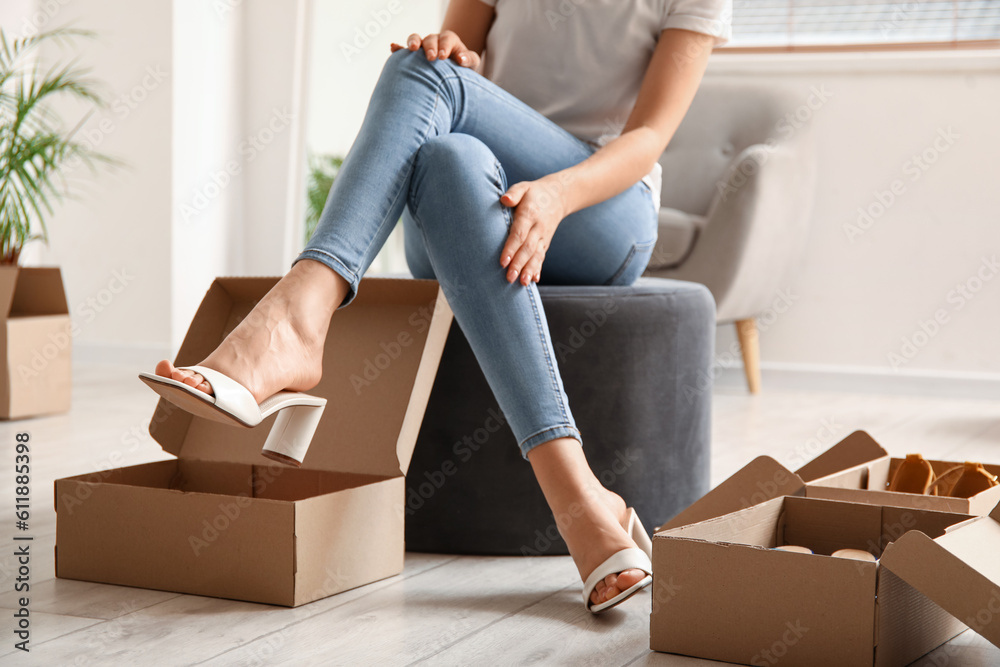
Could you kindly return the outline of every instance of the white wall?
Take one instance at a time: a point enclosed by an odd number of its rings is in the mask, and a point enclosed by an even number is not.
[[[82,64],[92,67],[95,77],[105,81],[109,107],[87,119],[78,136],[99,149],[126,162],[125,168],[89,180],[80,168],[72,174],[81,177],[81,196],[59,208],[50,219],[51,244],[47,248],[35,242],[25,253],[22,264],[60,264],[73,317],[80,330],[73,347],[91,346],[101,355],[137,355],[145,359],[168,346],[171,323],[171,209],[170,192],[171,172],[172,46],[170,2],[135,3],[124,0],[65,0],[42,3],[22,3],[17,7],[4,1],[3,25],[20,33],[24,17],[45,17],[43,29],[68,24],[98,32],[97,40],[81,42]],[[74,125],[85,113],[79,105],[65,104],[59,106],[67,122]],[[72,52],[49,49],[47,57],[72,56]]]
[[[244,250],[240,224],[243,214],[244,177],[239,146],[242,139],[242,7],[194,0],[173,0],[173,26],[176,48],[172,49],[175,80],[171,133],[173,142],[171,271],[172,297],[171,345],[180,344],[196,308],[215,276],[238,273]]]
[[[716,56],[707,75],[785,86],[807,97],[810,86],[824,87],[831,98],[814,112],[812,121],[818,142],[819,169],[811,236],[799,274],[788,282],[796,302],[760,336],[765,369],[836,369],[867,374],[909,375],[988,374],[1000,382],[1000,307],[1000,267],[982,268],[984,260],[1000,259],[1000,190],[996,183],[1000,150],[1000,52],[980,54],[913,54],[755,57]],[[719,334],[719,352],[729,352],[734,336],[727,326]],[[970,282],[969,299],[955,290],[957,285]],[[990,277],[974,295],[979,271]],[[857,209],[870,209],[874,216],[862,219]]]
[[[110,108],[90,118],[80,130],[97,148],[125,162],[126,168],[85,182],[85,196],[60,208],[51,219],[52,245],[33,244],[22,257],[25,264],[56,264],[62,266],[72,313],[81,329],[73,344],[78,359],[99,359],[145,364],[175,353],[197,306],[215,275],[282,274],[299,247],[301,234],[289,221],[301,218],[301,191],[290,166],[301,158],[301,94],[305,50],[306,0],[254,0],[159,0],[134,4],[120,0],[23,0],[2,3],[0,24],[20,35],[26,24],[31,30],[69,24],[96,32],[99,39],[85,44],[84,63],[107,85]],[[67,121],[74,124],[84,111],[76,105],[59,105]]]

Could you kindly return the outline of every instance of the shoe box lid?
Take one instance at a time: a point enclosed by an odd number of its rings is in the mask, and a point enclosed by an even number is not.
[[[759,456],[672,519],[659,527],[657,531],[670,529],[717,517],[784,495],[805,495],[807,485],[824,485],[851,488],[867,488],[868,479],[876,466],[889,466],[889,454],[866,432],[859,429],[793,472],[770,456]]]
[[[917,530],[909,530],[885,547],[879,563],[996,646],[1000,646],[1000,527],[1000,504],[987,516],[975,517],[947,528],[944,535],[934,539]]]
[[[352,304],[335,312],[326,340],[321,383],[308,392],[329,400],[301,468],[394,477],[406,473],[453,316],[436,280],[364,278]],[[275,416],[254,428],[243,428],[198,418],[160,398],[150,423],[150,433],[165,451],[185,459],[270,465],[260,452]],[[189,327],[174,363],[179,366],[195,365],[209,355],[250,312],[255,304],[279,281],[277,277],[219,277],[210,286]]]

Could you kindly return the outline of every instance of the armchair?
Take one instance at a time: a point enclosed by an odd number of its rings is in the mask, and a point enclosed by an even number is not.
[[[711,290],[717,305],[717,323],[735,323],[750,393],[761,390],[757,317],[771,308],[801,256],[807,234],[815,179],[815,159],[808,125],[815,108],[815,94],[798,96],[786,90],[721,80],[705,79],[687,115],[659,161],[663,171],[658,242],[645,275],[702,283]]]

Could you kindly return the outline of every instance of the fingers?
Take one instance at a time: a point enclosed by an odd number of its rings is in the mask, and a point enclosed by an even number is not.
[[[519,215],[516,210],[514,218],[508,237],[502,250],[500,263],[502,268],[508,268],[512,261],[515,255],[526,240],[528,231],[531,226],[525,215]],[[512,282],[514,278],[508,277],[509,281]]]
[[[525,238],[513,256],[507,268],[507,275],[508,283],[520,279],[522,284],[527,285],[533,280],[528,268],[529,261],[540,251],[545,252],[540,243],[540,234],[537,227],[532,227],[527,233]],[[538,265],[540,269],[540,260]]]
[[[468,49],[453,31],[444,31],[439,37],[438,58],[443,59],[452,58],[455,62],[461,66],[472,68],[476,68],[479,63],[479,55]]]
[[[507,191],[501,198],[501,203],[506,206],[511,207],[517,206],[520,202],[524,195],[528,190],[530,186],[528,182],[523,181],[517,183],[510,187]]]
[[[521,271],[521,284],[527,286],[532,282],[538,282],[538,278],[540,274],[542,266],[545,256],[545,252],[537,248],[528,260]]]
[[[436,59],[438,55],[438,46],[439,36],[436,34],[431,34],[424,37],[422,44],[426,57],[430,62]]]
[[[455,33],[451,31],[445,31],[439,35],[438,44],[438,58],[443,60],[464,49],[464,45],[460,41]]]
[[[479,54],[465,48],[463,44],[458,47],[452,55],[452,58],[461,66],[473,69],[477,69],[480,62],[480,58]]]
[[[424,48],[426,58],[430,61],[452,58],[457,64],[474,69],[478,67],[481,61],[480,55],[468,49],[453,31],[446,31],[440,34],[432,34],[422,37],[416,33],[409,36],[405,47],[395,43],[390,43],[390,49],[393,53],[404,48],[414,51]]]

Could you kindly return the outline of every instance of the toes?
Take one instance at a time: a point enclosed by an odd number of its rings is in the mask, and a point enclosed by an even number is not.
[[[590,599],[592,604],[598,604],[605,601],[605,593],[607,589],[606,583],[602,580],[602,581],[597,582],[593,591],[592,591]]]
[[[155,374],[164,377],[171,378],[173,377],[174,365],[168,360],[162,360],[155,366]]]
[[[191,371],[177,370],[174,378],[194,388],[196,388],[204,382],[204,378],[199,374]]]
[[[618,595],[621,591],[619,585],[619,576],[616,574],[611,574],[604,578],[603,584],[605,584],[604,595],[604,600],[606,601],[611,599]]]
[[[620,592],[628,589],[637,584],[644,579],[646,575],[642,570],[636,569],[630,569],[618,574],[616,585]]]
[[[201,374],[191,371],[178,369],[168,360],[162,360],[157,365],[155,369],[155,374],[165,377],[184,383],[194,388],[211,395],[212,391],[211,385],[207,381]]]
[[[592,604],[599,604],[610,600],[640,582],[646,575],[642,570],[634,569],[630,569],[617,574],[610,574],[603,580],[597,583],[590,599]]]

